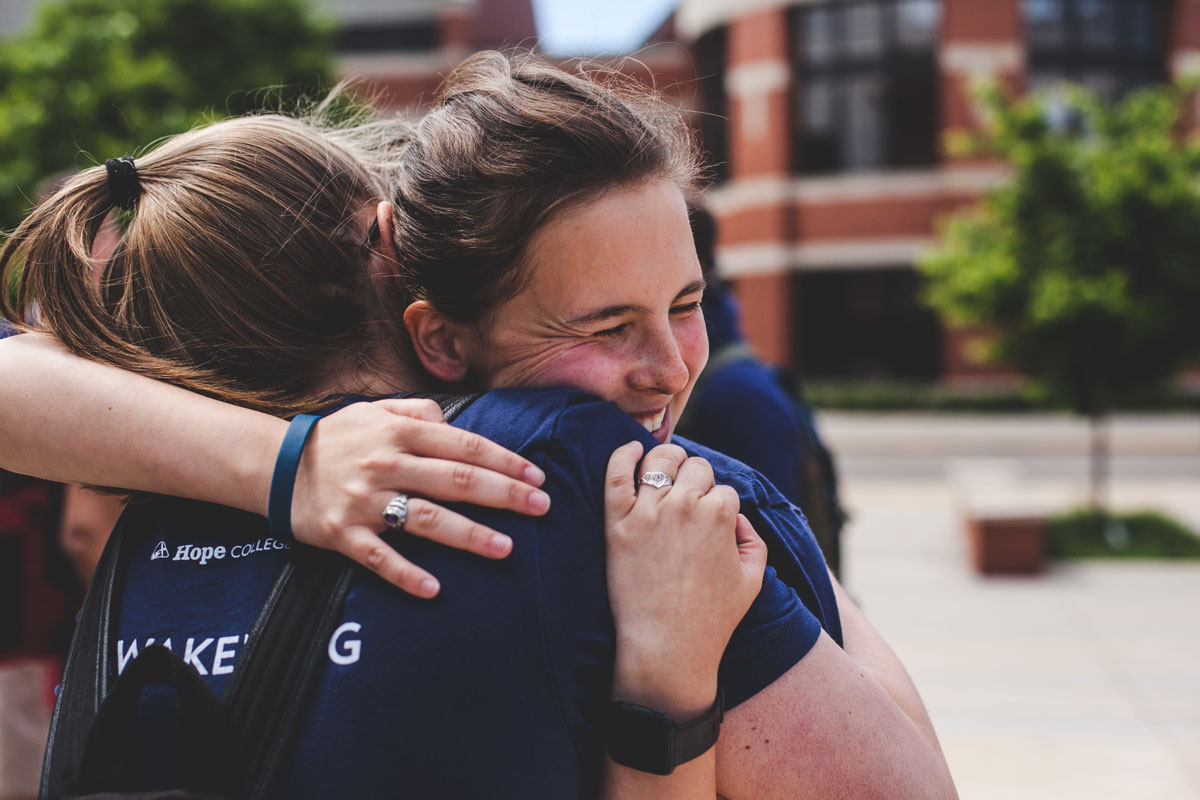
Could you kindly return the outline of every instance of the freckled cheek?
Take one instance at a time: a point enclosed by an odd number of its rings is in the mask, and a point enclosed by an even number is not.
[[[616,399],[621,384],[622,366],[611,354],[603,352],[599,349],[575,348],[568,351],[541,358],[534,368],[525,373],[522,379],[504,385],[545,386],[563,386],[587,392],[609,400]]]

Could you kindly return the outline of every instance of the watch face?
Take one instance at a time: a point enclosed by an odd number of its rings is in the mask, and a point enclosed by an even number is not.
[[[674,745],[676,726],[670,716],[654,710],[632,704],[614,703],[610,707],[607,736],[608,752],[615,762],[646,772],[663,775],[670,774],[674,768]]]

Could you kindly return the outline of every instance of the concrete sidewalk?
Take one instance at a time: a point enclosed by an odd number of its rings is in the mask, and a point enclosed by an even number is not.
[[[1068,508],[1086,496],[1086,462],[1047,469],[1044,458],[1065,458],[1063,450],[1081,441],[1070,418],[986,418],[841,415],[820,421],[842,467],[845,502],[854,516],[845,533],[845,584],[909,668],[926,701],[964,800],[1055,798],[1189,800],[1200,797],[1200,563],[1086,563],[1055,567],[1041,577],[1018,579],[979,578],[969,571],[962,522],[964,458],[980,475],[999,464],[996,492],[1016,507],[1031,498],[1044,507]],[[1126,438],[1115,437],[1118,460],[1137,458],[1137,467],[1118,470],[1112,496],[1116,508],[1153,507],[1169,511],[1200,527],[1200,419],[1194,415],[1167,419],[1147,418],[1125,428]],[[923,469],[912,470],[913,458],[922,459]]]

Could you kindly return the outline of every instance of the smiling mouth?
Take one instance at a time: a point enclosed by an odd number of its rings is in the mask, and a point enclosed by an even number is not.
[[[666,408],[651,417],[636,417],[637,421],[650,433],[654,433],[661,428],[666,414]]]

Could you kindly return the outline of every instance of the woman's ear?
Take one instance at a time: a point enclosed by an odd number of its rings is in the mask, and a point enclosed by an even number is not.
[[[395,253],[395,244],[393,222],[393,207],[391,203],[385,200],[378,203],[375,212],[375,219],[379,229],[380,243],[380,248],[390,255]]]
[[[375,225],[378,229],[378,242],[371,242],[370,259],[368,267],[369,274],[375,279],[384,278],[393,278],[396,274],[397,269],[395,244],[392,217],[392,206],[390,202],[382,201],[377,204],[375,211]]]
[[[425,370],[436,379],[446,383],[459,383],[466,379],[469,369],[464,344],[465,332],[461,326],[448,319],[425,300],[417,300],[410,304],[405,311],[403,319],[417,356]]]

